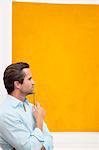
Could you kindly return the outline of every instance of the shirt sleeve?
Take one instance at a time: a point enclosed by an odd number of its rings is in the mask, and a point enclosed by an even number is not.
[[[53,148],[53,139],[52,135],[47,126],[45,122],[43,122],[43,132],[45,140],[43,144],[46,149],[47,150],[52,150]]]
[[[27,128],[26,127],[23,123],[18,117],[14,116],[14,114],[5,114],[7,115],[3,116],[2,117],[0,120],[0,132],[1,132],[4,139],[11,145],[16,149],[19,150],[40,150],[42,146],[45,141],[45,140],[44,136],[42,132],[39,128],[35,128],[32,132]],[[5,119],[2,118],[5,117]]]

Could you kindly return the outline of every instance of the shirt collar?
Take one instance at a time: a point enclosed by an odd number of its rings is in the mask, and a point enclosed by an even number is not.
[[[7,95],[8,102],[9,102],[12,107],[16,107],[20,105],[23,105],[23,102],[28,104],[29,106],[29,103],[27,99],[26,100],[26,97],[24,101],[21,101],[15,97],[10,95]]]
[[[28,105],[29,105],[29,101],[25,98],[25,100],[23,102],[27,104]]]

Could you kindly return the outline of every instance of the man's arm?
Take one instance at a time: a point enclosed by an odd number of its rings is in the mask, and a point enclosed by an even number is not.
[[[36,104],[36,106],[34,106],[32,110],[33,112],[34,118],[35,116],[36,123],[35,127],[40,129],[42,132],[43,128],[43,122],[45,115],[45,111],[40,105],[38,101]]]
[[[0,120],[0,132],[1,132],[3,137],[5,140],[6,141],[16,149],[21,150],[26,150],[30,149],[28,150],[35,149],[40,150],[45,139],[44,140],[44,136],[42,132],[39,128],[36,128],[32,131],[29,130],[25,125],[22,120],[18,119],[20,118],[18,117],[13,113],[13,114],[7,114],[3,115],[1,119]]]
[[[33,111],[35,119],[36,119],[36,128],[37,126],[40,130],[41,128],[42,133],[43,132],[45,139],[44,143],[43,144],[43,148],[42,146],[41,150],[48,150],[48,149],[52,150],[53,148],[53,141],[52,136],[49,131],[46,124],[44,122],[45,112],[43,108],[41,107],[39,103],[38,102],[35,108],[33,106]]]
[[[45,135],[43,134],[45,130],[45,128],[43,128],[43,120],[45,113],[43,109],[44,108],[41,108],[39,104],[38,104],[35,111],[33,111],[34,116],[36,120],[36,125],[34,130],[32,131],[30,131],[24,123],[24,120],[20,120],[19,116],[16,116],[16,114],[11,112],[12,113],[6,114],[0,119],[0,132],[2,132],[3,138],[11,145],[16,149],[21,150],[33,149],[40,150],[40,149],[43,150],[45,146],[45,149],[47,150],[49,146],[49,145],[46,139]],[[43,143],[44,145],[42,148]]]
[[[53,148],[53,140],[52,136],[47,127],[47,126],[44,121],[43,121],[45,116],[45,112],[42,107],[41,107],[39,103],[37,103],[36,109],[32,108],[36,111],[34,111],[34,115],[36,120],[36,127],[40,128],[42,131],[44,135],[45,139],[44,144],[43,142],[43,146],[41,150],[46,150],[44,149],[48,150],[48,149],[52,150]]]

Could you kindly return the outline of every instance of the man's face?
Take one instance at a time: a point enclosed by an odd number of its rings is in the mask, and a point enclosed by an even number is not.
[[[25,95],[25,96],[33,93],[34,89],[34,84],[35,84],[32,78],[32,74],[29,68],[25,68],[24,70],[23,68],[23,73],[24,71],[25,75],[22,85],[21,83],[20,91],[21,93]]]

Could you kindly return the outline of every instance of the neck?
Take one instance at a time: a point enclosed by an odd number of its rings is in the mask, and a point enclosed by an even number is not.
[[[17,91],[14,91],[9,95],[13,96],[21,101],[24,101],[25,97],[26,96],[21,94]]]

